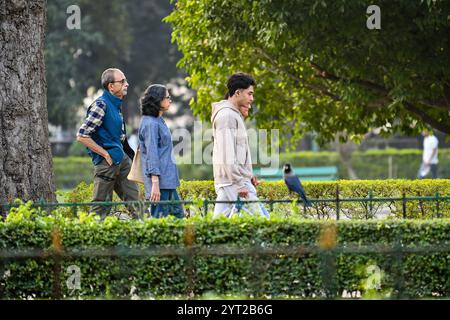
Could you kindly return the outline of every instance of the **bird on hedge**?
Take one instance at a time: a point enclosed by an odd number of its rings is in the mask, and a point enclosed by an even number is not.
[[[306,194],[299,179],[294,173],[289,162],[284,165],[283,175],[285,183],[289,190],[298,194],[306,207],[308,207],[312,206],[311,202],[307,199]]]

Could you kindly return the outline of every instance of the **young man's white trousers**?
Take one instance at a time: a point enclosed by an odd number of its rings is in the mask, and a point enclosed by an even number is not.
[[[259,203],[255,202],[253,203],[248,203],[239,210],[236,207],[236,203],[216,203],[214,211],[213,218],[216,218],[223,214],[227,217],[230,217],[235,214],[240,214],[244,212],[255,215],[261,215],[269,218],[269,214],[265,207]],[[215,189],[217,196],[216,201],[237,201],[238,193],[237,189],[235,185],[215,185]],[[257,196],[256,190],[251,181],[247,180],[244,184],[249,192],[247,198],[241,198],[241,200],[259,200]]]

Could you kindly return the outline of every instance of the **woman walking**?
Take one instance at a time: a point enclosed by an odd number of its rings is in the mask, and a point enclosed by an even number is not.
[[[141,158],[143,174],[144,175],[145,197],[153,202],[168,200],[180,201],[176,188],[180,185],[178,171],[173,153],[172,139],[171,133],[162,116],[170,108],[171,102],[171,98],[166,87],[159,84],[155,84],[149,86],[145,91],[140,101],[142,115],[139,131],[139,144],[141,152]],[[169,214],[179,218],[185,217],[182,204],[151,204],[151,216],[157,218],[169,216]]]

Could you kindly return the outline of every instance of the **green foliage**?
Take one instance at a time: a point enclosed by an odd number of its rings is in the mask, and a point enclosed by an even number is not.
[[[64,256],[58,261],[49,255],[36,259],[30,258],[17,260],[9,259],[2,265],[0,281],[0,292],[3,298],[51,298],[55,280],[54,271],[60,269],[60,284],[65,298],[92,297],[130,298],[132,291],[140,297],[184,296],[192,290],[197,297],[206,294],[225,295],[232,294],[257,297],[324,297],[326,292],[340,297],[344,290],[352,292],[358,290],[364,295],[373,296],[365,284],[368,276],[364,271],[368,265],[376,265],[383,272],[381,289],[396,295],[401,287],[397,275],[403,277],[402,296],[407,297],[449,297],[449,283],[448,252],[406,253],[400,261],[396,255],[384,252],[364,253],[346,253],[338,250],[342,247],[348,248],[354,245],[367,245],[415,247],[437,245],[449,249],[450,219],[424,221],[339,221],[330,229],[330,223],[309,220],[245,218],[211,220],[198,218],[182,219],[151,219],[143,221],[119,221],[114,218],[108,218],[102,223],[91,217],[80,215],[80,219],[63,219],[55,220],[40,218],[34,221],[26,219],[0,222],[0,249],[44,249],[51,253],[55,248],[55,231],[60,239],[60,248],[66,250],[98,250],[103,256],[95,257],[91,254],[75,257]],[[199,255],[191,259],[181,256],[139,256],[131,253],[131,249],[152,249],[154,245],[185,249],[185,242],[208,248],[218,246],[213,252],[217,254],[224,249],[249,248],[249,253],[235,256],[225,255]],[[301,245],[314,246],[323,241],[319,239],[326,228],[336,231],[337,251],[296,252],[297,256],[286,254],[261,255],[254,251],[260,248],[277,249]],[[81,273],[80,290],[69,290],[65,284],[71,274],[64,271],[71,265],[79,266]],[[189,274],[193,275],[193,286],[189,287]]]
[[[69,203],[87,202],[91,202],[88,199],[92,198],[93,192],[93,182],[92,184],[88,184],[82,181],[79,185],[70,192],[67,192],[65,197],[65,201]]]
[[[403,150],[387,149],[385,150],[371,150],[364,152],[356,152],[352,154],[351,163],[355,171],[361,179],[385,179],[389,178],[389,162],[391,161],[391,168],[392,178],[415,179],[422,160],[422,150],[407,149]],[[450,178],[450,172],[447,163],[450,163],[450,150],[446,149],[440,149],[439,154],[438,177],[443,178]],[[347,174],[341,164],[339,173],[343,173],[342,177],[347,177]]]
[[[16,200],[14,203],[15,206],[11,208],[5,220],[12,223],[25,220],[32,220],[40,216],[46,215],[40,208],[33,207],[33,202],[28,200],[25,204],[20,200]]]
[[[174,78],[181,77],[181,73],[173,63],[181,57],[179,51],[174,49],[170,42],[171,29],[169,25],[161,23],[161,19],[170,12],[171,6],[166,0],[102,1],[81,0],[76,2],[81,11],[81,29],[69,30],[66,26],[66,21],[70,16],[65,12],[74,1],[66,0],[52,0],[47,2],[47,23],[45,51],[48,91],[47,99],[50,123],[71,129],[76,123],[76,109],[81,106],[89,88],[101,89],[100,77],[103,70],[110,67],[122,68],[130,83],[130,88],[124,104],[125,115],[138,114],[137,101],[146,87],[157,79],[159,83],[167,83]]]
[[[65,189],[72,188],[81,182],[93,182],[93,176],[94,168],[90,157],[53,157],[53,166],[55,178],[55,183],[58,189]]]
[[[400,131],[410,134],[419,132],[424,123],[450,134],[448,112],[450,51],[448,15],[450,3],[446,1],[380,1],[376,3],[381,9],[381,30],[369,30],[366,26],[368,1],[269,1],[178,0],[175,9],[165,20],[173,25],[172,38],[184,54],[178,65],[187,71],[189,84],[197,91],[197,99],[190,102],[195,114],[208,121],[212,109],[205,107],[222,98],[226,91],[225,83],[228,76],[238,70],[252,74],[258,82],[255,98],[257,112],[254,116],[259,127],[280,129],[284,135],[290,134],[293,141],[307,132],[316,131],[320,145],[335,138],[335,132],[343,132],[342,139],[358,140],[372,127],[383,127],[385,135]]]
[[[363,152],[356,151],[352,154],[351,163],[356,173],[360,179],[385,179],[390,178],[411,179],[415,178],[422,159],[422,150],[410,149],[399,150],[393,149],[387,149],[385,150],[370,150]],[[90,157],[64,157],[66,158],[54,157],[54,169],[57,188],[61,189],[74,188],[80,181],[91,182],[93,178],[93,166]],[[333,165],[338,167],[338,177],[341,179],[349,179],[348,174],[345,168],[340,161],[338,154],[335,152],[293,152],[280,154],[280,164],[287,162],[299,167],[328,166]],[[213,180],[212,165],[197,165],[179,164],[178,167],[180,177],[185,180]],[[438,177],[445,178],[450,178],[450,149],[439,149],[439,156]],[[392,177],[389,176],[389,165],[390,157],[392,160]]]
[[[68,156],[71,157],[84,157],[88,158],[89,157],[85,146],[77,141],[74,141],[71,145],[68,152]]]
[[[265,204],[271,213],[272,217],[295,217],[329,219],[336,219],[337,195],[339,193],[339,213],[341,219],[371,219],[375,217],[400,218],[413,218],[424,219],[436,217],[450,217],[450,201],[439,200],[439,207],[437,207],[436,197],[450,196],[450,180],[444,179],[428,180],[359,180],[319,181],[304,181],[303,185],[309,199],[329,200],[327,202],[316,201],[312,208],[304,208],[302,202],[279,204],[281,203],[270,203],[271,200],[298,200],[295,194],[289,193],[283,182],[262,182],[257,188],[257,192],[260,199],[269,201]],[[213,181],[182,181],[178,191],[182,200],[194,202],[185,207],[190,217],[199,214],[204,215],[205,200],[214,201],[216,197]],[[78,203],[91,202],[93,191],[93,184],[80,183],[74,190],[67,192],[65,201]],[[430,197],[431,201],[417,200],[406,200],[403,208],[403,196],[407,198],[422,197]],[[397,200],[371,201],[371,198],[400,198]],[[209,201],[207,212],[211,212],[214,204]],[[350,198],[364,200],[347,202],[341,200]],[[89,207],[81,205],[80,208],[84,211],[89,211]],[[112,201],[121,201],[115,193]],[[70,216],[75,216],[76,208],[72,208]],[[140,185],[142,195],[144,186]]]
[[[100,88],[100,76],[102,71],[108,67],[122,63],[129,50],[129,45],[131,40],[126,27],[128,19],[125,2],[119,1],[111,1],[107,2],[81,0],[76,3],[81,9],[81,29],[69,30],[66,26],[66,21],[69,16],[65,10],[74,3],[69,0],[52,0],[47,3],[47,24],[45,50],[48,90],[47,98],[50,123],[67,127],[74,126],[76,108],[82,105],[82,99],[86,96],[88,87]],[[98,21],[102,21],[101,25]]]

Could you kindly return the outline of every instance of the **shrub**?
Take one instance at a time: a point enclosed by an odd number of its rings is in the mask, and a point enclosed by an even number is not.
[[[450,196],[450,180],[444,179],[428,180],[361,180],[317,181],[305,181],[303,184],[309,199],[331,199],[327,202],[315,202],[312,208],[305,209],[302,205],[299,212],[304,218],[336,218],[336,197],[338,193],[340,200],[350,198],[368,199],[367,201],[339,202],[339,213],[341,218],[372,218],[387,210],[391,211],[389,217],[406,218],[450,217],[450,200],[439,201],[439,209],[436,201],[412,200],[405,201],[405,208],[403,208],[403,200],[369,201],[371,196],[375,198],[387,198],[433,197],[438,193],[440,197],[445,196]],[[213,181],[181,181],[181,185],[178,190],[181,198],[186,201],[193,201],[194,205],[189,206],[193,212],[201,212],[205,203],[201,200],[213,201],[216,197]],[[263,200],[293,200],[297,199],[296,195],[288,191],[283,181],[278,182],[262,182],[257,188],[259,198]],[[66,194],[66,202],[92,202],[93,184],[88,185],[83,183],[76,188]],[[275,215],[290,216],[293,210],[291,204],[272,204],[266,204]],[[114,194],[113,201],[119,201],[118,197]],[[212,210],[213,203],[209,203],[208,209]],[[86,205],[82,210],[90,210]],[[141,185],[141,196],[143,193],[143,186]]]
[[[53,157],[53,165],[55,177],[55,182],[58,189],[68,189],[74,187],[81,182],[93,182],[93,174],[94,170],[91,158],[89,157]]]
[[[0,277],[0,297],[5,298],[50,298],[55,292],[55,271],[59,270],[59,283],[64,297],[130,297],[132,291],[142,297],[185,296],[192,291],[196,295],[207,293],[239,295],[261,297],[340,297],[344,291],[360,291],[365,296],[371,292],[367,285],[369,266],[376,266],[381,272],[379,298],[399,295],[412,298],[437,296],[449,297],[449,270],[450,219],[424,221],[400,220],[392,221],[341,221],[334,223],[319,221],[288,219],[262,219],[246,218],[213,220],[196,218],[178,220],[172,219],[155,219],[125,222],[109,217],[101,224],[92,216],[81,214],[79,219],[71,220],[54,217],[42,217],[32,221],[26,219],[0,222],[0,250],[46,249],[49,254],[36,258],[9,259],[3,262]],[[381,249],[370,252],[361,251],[347,252],[353,246],[374,246],[423,249],[423,246],[439,246],[441,251],[411,252],[400,255]],[[66,283],[71,274],[66,273],[68,266],[77,266],[81,270],[80,290],[69,290]],[[151,250],[155,245],[166,249],[166,254],[139,256],[131,250]],[[49,255],[55,249],[78,253],[78,256],[61,255],[58,259]],[[101,256],[81,255],[83,250],[98,250]],[[262,249],[285,250],[285,253],[262,254]],[[170,255],[170,250],[187,250],[185,256]],[[312,252],[305,252],[295,246],[312,246]],[[229,255],[230,250],[248,250],[235,255]],[[210,250],[210,254],[198,254],[200,250]]]
[[[71,145],[68,151],[68,155],[71,157],[85,157],[90,159],[90,158],[87,152],[87,148],[84,145],[77,141],[74,141]]]

